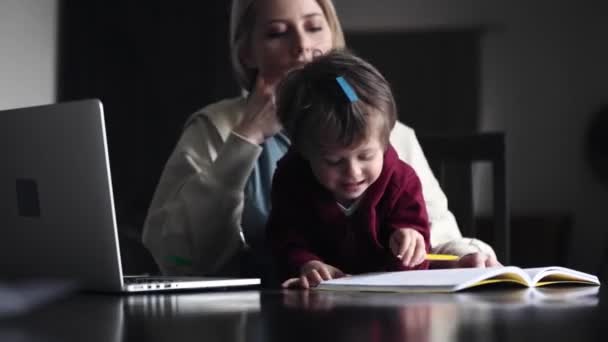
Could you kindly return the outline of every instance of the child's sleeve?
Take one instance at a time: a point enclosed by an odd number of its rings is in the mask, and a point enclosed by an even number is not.
[[[430,232],[429,221],[425,204],[422,192],[422,187],[419,179],[413,170],[409,166],[407,172],[400,176],[395,188],[395,192],[391,195],[391,202],[389,214],[386,221],[389,235],[397,229],[406,228],[413,228],[423,236],[427,253],[430,252]],[[424,269],[428,268],[428,262],[426,261],[413,268],[416,269]]]
[[[274,175],[271,193],[272,208],[266,227],[267,242],[271,249],[275,264],[278,269],[278,277],[283,280],[292,277],[299,276],[300,268],[306,263],[312,260],[322,260],[311,249],[302,224],[302,217],[306,214],[307,206],[303,203],[301,194],[303,190],[299,184],[297,168],[290,167],[290,159],[288,159],[280,161]]]

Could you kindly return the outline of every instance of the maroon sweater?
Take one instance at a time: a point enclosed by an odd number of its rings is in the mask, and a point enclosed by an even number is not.
[[[379,271],[408,270],[391,252],[388,243],[391,233],[399,228],[410,227],[415,229],[423,235],[428,253],[430,247],[429,226],[428,218],[419,179],[411,167],[399,159],[393,148],[389,145],[384,156],[384,163],[380,176],[365,192],[356,211],[348,218],[339,207],[334,196],[316,180],[308,162],[292,149],[279,161],[274,175],[271,196],[272,208],[267,225],[267,238],[277,264],[280,280],[299,275],[301,266],[312,260],[318,260],[338,268],[346,273],[351,274]],[[429,268],[426,261],[414,268],[423,269]]]

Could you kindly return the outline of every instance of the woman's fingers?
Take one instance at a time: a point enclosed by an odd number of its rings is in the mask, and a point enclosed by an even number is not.
[[[249,95],[245,109],[245,114],[241,122],[234,130],[238,134],[242,136],[253,143],[258,144],[262,143],[265,139],[275,134],[281,130],[281,126],[276,114],[275,95],[274,96],[275,85],[269,82],[262,77],[258,77],[250,95]]]
[[[268,109],[272,109],[275,103],[274,96],[275,98],[274,90],[274,86],[269,84],[265,81],[263,77],[258,77],[252,93],[250,99],[261,108],[260,112],[268,112]]]
[[[491,256],[487,256],[487,258],[485,261],[485,266],[488,267],[501,267],[503,266],[495,257]]]
[[[258,75],[256,78],[256,82],[254,86],[254,92],[255,92],[261,95],[274,96],[276,89],[280,79],[273,79],[269,77],[262,75]]]
[[[461,267],[472,267],[477,268],[481,267],[481,268],[485,267],[485,263],[486,259],[485,254],[484,254],[477,252],[478,253],[474,253],[468,254],[460,258],[458,262],[460,268]]]

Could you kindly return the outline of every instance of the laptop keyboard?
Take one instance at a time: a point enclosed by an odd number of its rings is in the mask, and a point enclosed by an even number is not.
[[[130,292],[138,292],[177,289],[183,290],[188,289],[201,289],[227,287],[235,287],[256,285],[260,285],[260,280],[256,278],[244,278],[240,279],[234,278],[208,277],[200,277],[186,276],[184,277],[176,276],[142,275],[130,276],[123,276],[125,289]]]

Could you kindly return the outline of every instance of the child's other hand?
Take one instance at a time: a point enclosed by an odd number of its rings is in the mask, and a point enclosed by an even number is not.
[[[313,260],[308,262],[301,267],[300,276],[299,278],[291,278],[282,283],[282,288],[301,288],[306,289],[317,286],[321,281],[346,276],[341,270],[337,268],[317,260]]]
[[[425,244],[423,236],[417,231],[411,228],[401,228],[392,233],[389,240],[389,245],[392,252],[397,258],[401,259],[404,266],[409,267],[417,266],[425,260],[426,252]]]

